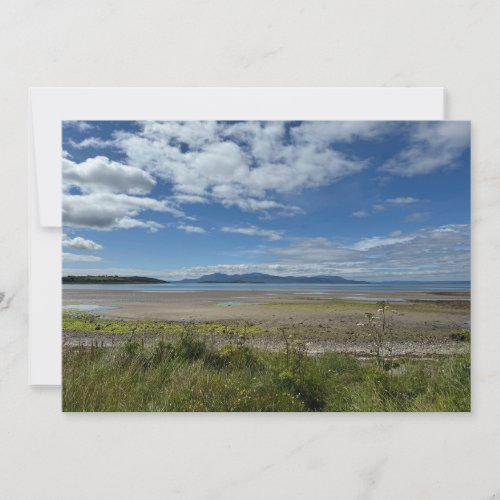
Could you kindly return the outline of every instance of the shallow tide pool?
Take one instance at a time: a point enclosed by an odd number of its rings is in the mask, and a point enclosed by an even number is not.
[[[223,302],[219,302],[215,305],[223,306],[227,306],[252,305],[263,305],[268,303],[260,302],[251,302],[231,301],[225,301]]]
[[[371,302],[383,302],[381,301],[390,302],[405,302],[406,300],[407,299],[391,297],[387,298],[372,297],[362,296],[347,296],[345,297],[341,297],[340,300],[353,300]]]
[[[115,309],[115,307],[111,306],[102,306],[90,304],[72,304],[74,305],[69,305],[63,306],[64,311],[65,310],[75,310],[88,312],[95,311],[103,311]]]

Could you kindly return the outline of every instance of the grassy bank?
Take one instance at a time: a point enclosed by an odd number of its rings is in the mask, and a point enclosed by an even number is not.
[[[455,355],[435,360],[400,359],[397,364],[388,365],[383,369],[378,368],[375,361],[361,361],[351,356],[331,353],[315,356],[308,355],[304,344],[300,340],[288,339],[282,352],[271,352],[254,349],[245,344],[244,339],[238,337],[232,344],[220,349],[185,331],[173,343],[160,341],[150,347],[138,342],[129,342],[119,347],[68,347],[64,349],[63,378],[63,411],[470,411],[470,363],[468,355]]]

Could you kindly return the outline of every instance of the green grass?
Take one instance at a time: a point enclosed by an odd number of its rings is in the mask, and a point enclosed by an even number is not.
[[[301,342],[291,341],[287,352],[270,352],[249,348],[242,338],[219,350],[188,332],[184,332],[175,343],[159,342],[151,347],[137,342],[129,342],[120,347],[65,347],[63,361],[63,410],[72,412],[93,411],[360,411],[470,411],[470,355],[455,355],[435,360],[398,359],[399,367],[388,370],[377,369],[375,361],[361,361],[351,356],[331,353],[318,356],[308,356]]]
[[[251,335],[256,334],[267,333],[266,329],[247,322],[214,322],[184,323],[178,322],[133,320],[127,321],[119,319],[108,319],[86,313],[74,312],[70,310],[63,314],[63,331],[75,331],[92,333],[97,332],[124,334],[136,333],[179,334],[183,333],[187,328],[194,333],[206,333],[223,334],[228,333],[237,334],[246,334]]]

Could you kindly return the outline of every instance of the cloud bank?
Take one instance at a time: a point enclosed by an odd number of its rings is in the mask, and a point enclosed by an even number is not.
[[[332,239],[323,237],[309,238],[298,238],[281,247],[259,247],[258,254],[261,259],[258,263],[250,262],[187,267],[179,269],[166,269],[154,271],[141,269],[66,269],[72,274],[80,274],[105,272],[109,274],[144,274],[171,280],[187,278],[196,278],[204,274],[219,272],[230,274],[237,274],[253,272],[262,272],[282,276],[340,275],[347,278],[373,281],[382,280],[470,280],[470,225],[444,225],[444,226],[424,228],[412,233],[394,232],[387,235],[361,239],[348,246]]]
[[[259,213],[265,216],[291,216],[303,213],[305,208],[282,200],[306,190],[326,186],[370,168],[374,164],[370,157],[359,157],[342,147],[356,141],[378,141],[393,133],[406,138],[399,152],[377,168],[391,175],[410,177],[452,167],[469,145],[469,126],[462,122],[430,122],[400,125],[394,123],[366,122],[304,122],[298,123],[249,121],[245,122],[140,122],[135,132],[117,131],[109,139],[91,136],[69,144],[77,150],[113,148],[126,158],[126,163],[115,162],[102,154],[78,163],[67,158],[63,159],[64,186],[69,197],[65,200],[65,223],[79,227],[107,229],[139,227],[154,230],[165,225],[142,220],[139,216],[142,211],[150,210],[168,213],[176,217],[185,216],[185,205],[215,203],[227,208],[236,207],[241,211]],[[171,193],[168,200],[154,200],[150,193],[159,182],[169,186]],[[96,195],[107,195],[98,201],[105,203],[102,217],[95,217],[90,206],[96,199]],[[390,204],[409,204],[419,201],[409,195],[385,200]],[[365,210],[359,210],[352,215],[359,218],[368,215]],[[79,125],[75,122],[68,125],[85,129],[94,125]],[[111,195],[129,195],[128,201]],[[379,203],[374,210],[383,211],[383,205]],[[75,195],[90,196],[87,200]]]

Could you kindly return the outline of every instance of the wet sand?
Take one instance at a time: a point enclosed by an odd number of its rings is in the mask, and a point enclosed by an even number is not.
[[[375,312],[378,299],[387,299],[390,303],[390,317],[394,354],[422,356],[464,351],[468,344],[453,340],[451,335],[470,328],[470,294],[466,292],[349,292],[305,293],[273,291],[215,291],[149,292],[122,290],[77,290],[65,289],[63,295],[63,306],[81,305],[111,308],[93,313],[114,319],[180,322],[213,322],[226,323],[247,321],[267,329],[268,333],[253,337],[250,341],[254,345],[265,348],[275,348],[281,343],[280,336],[283,329],[297,334],[308,342],[310,353],[329,351],[349,352],[361,355],[369,354],[370,344],[362,328],[356,325],[364,320],[366,312]],[[71,332],[64,332],[64,343],[71,345],[86,345],[92,339],[106,345],[123,342],[126,336],[116,334]],[[151,342],[156,338],[154,332],[141,338]],[[218,344],[226,342],[222,337],[215,340]]]
[[[444,294],[443,292],[347,292],[309,293],[270,291],[209,291],[157,292],[120,290],[65,290],[63,294],[63,306],[80,305],[92,305],[110,307],[105,316],[124,319],[180,321],[209,321],[242,319],[258,323],[268,323],[273,316],[280,322],[288,323],[297,319],[307,320],[309,316],[320,318],[329,313],[328,308],[336,303],[340,307],[347,305],[354,306],[358,304],[360,310],[366,310],[366,304],[372,309],[378,300],[388,300],[393,307],[422,302],[434,303],[439,301],[443,303],[467,302],[470,296],[469,292],[452,292]],[[308,311],[304,316],[303,311]]]

